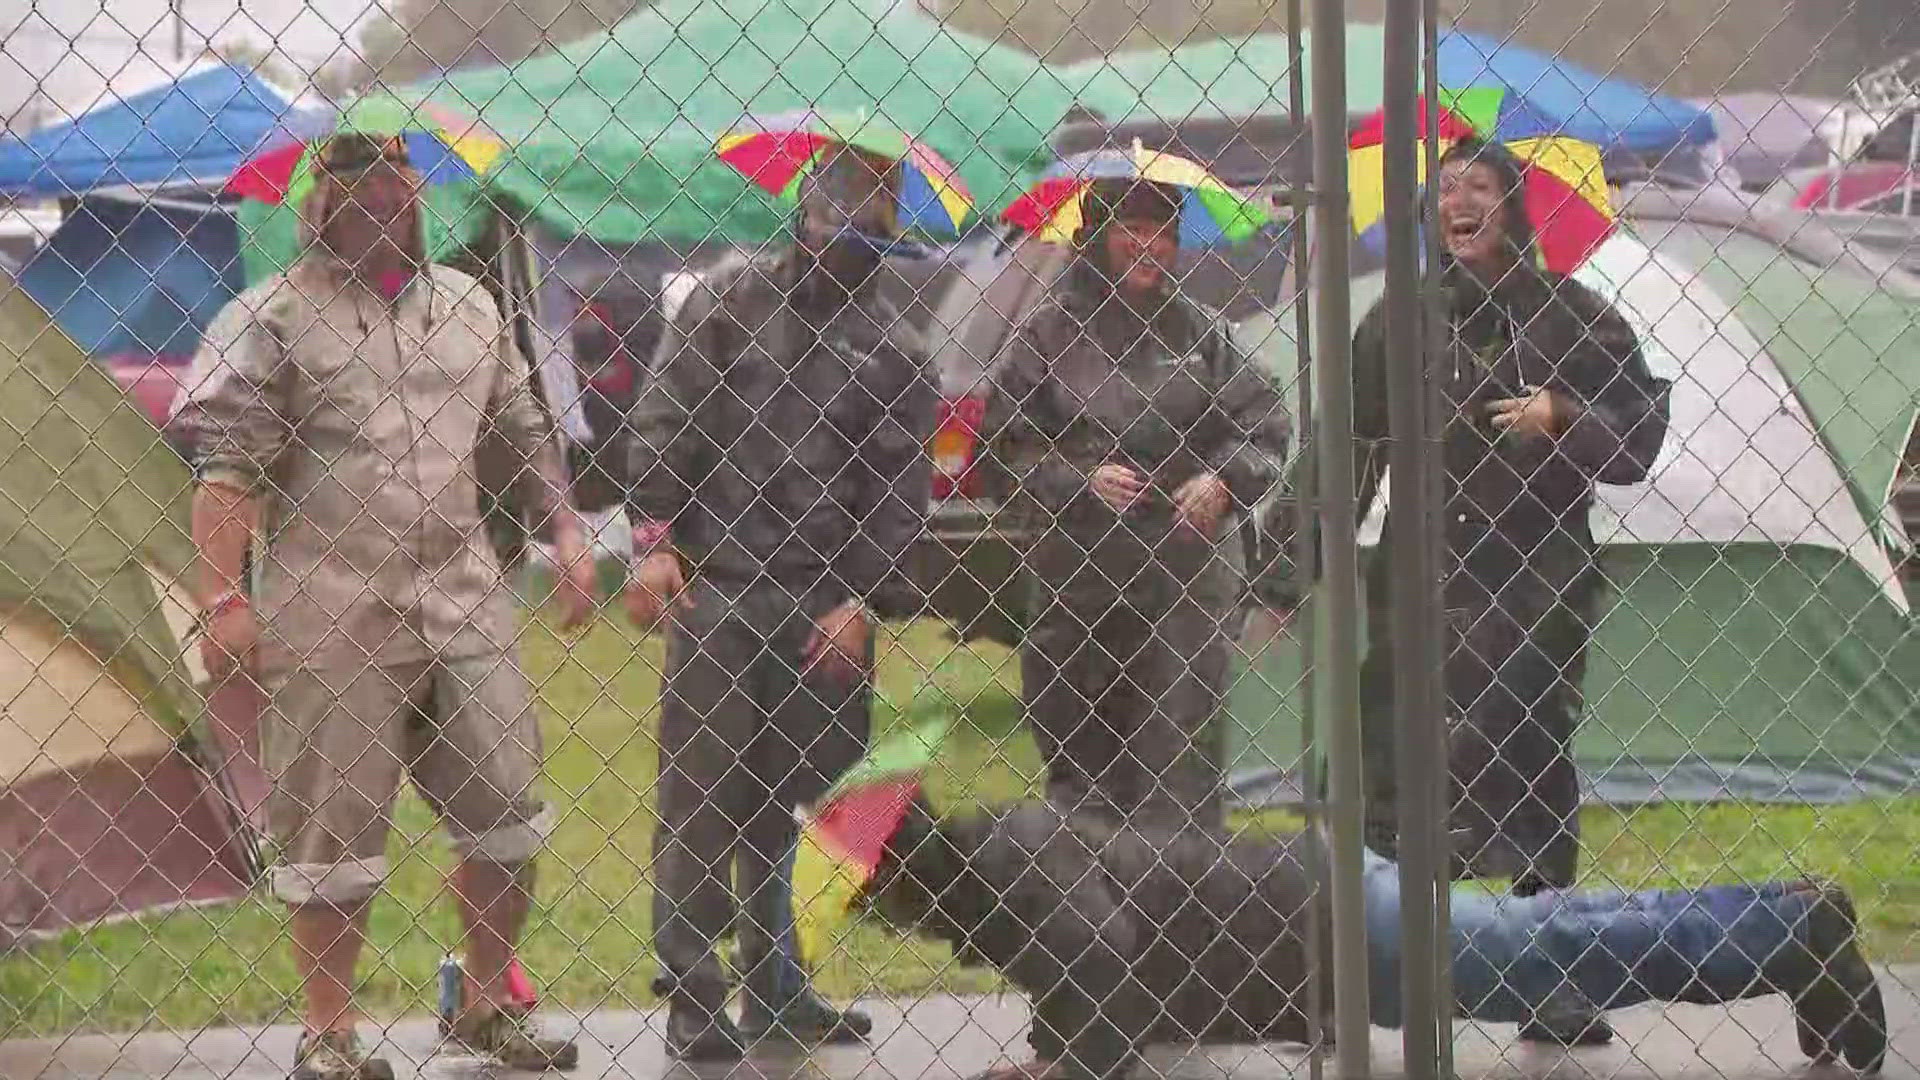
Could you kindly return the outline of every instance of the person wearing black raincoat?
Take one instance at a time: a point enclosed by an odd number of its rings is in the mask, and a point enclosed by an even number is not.
[[[1669,383],[1650,374],[1634,331],[1613,306],[1585,285],[1537,266],[1533,226],[1522,199],[1523,164],[1505,147],[1469,139],[1458,142],[1441,158],[1438,217],[1444,251],[1428,287],[1439,290],[1448,331],[1441,378],[1449,417],[1443,430],[1447,736],[1454,834],[1469,838],[1455,854],[1455,874],[1511,878],[1517,895],[1573,884],[1578,846],[1578,782],[1569,747],[1579,717],[1586,653],[1604,585],[1588,520],[1596,483],[1624,485],[1645,481],[1666,438]],[[1396,524],[1391,519],[1366,569],[1370,645],[1360,677],[1369,846],[1391,858],[1397,846],[1390,566]],[[1354,418],[1363,517],[1385,469],[1388,421],[1384,302],[1364,317],[1354,336]]]
[[[1223,823],[1220,735],[1216,719],[1229,671],[1230,630],[1237,625],[1239,575],[1230,559],[1228,518],[1262,502],[1282,480],[1288,421],[1277,384],[1234,346],[1226,322],[1180,295],[1172,281],[1182,194],[1175,188],[1136,180],[1101,180],[1086,194],[1077,255],[1049,296],[1014,333],[994,369],[981,433],[984,474],[1031,540],[1021,572],[1025,621],[1021,665],[1024,714],[1048,768],[1048,797],[1068,807],[1088,805],[1123,817],[1145,811],[1160,820],[1218,830]]]
[[[869,729],[874,628],[879,617],[911,618],[921,605],[903,564],[927,517],[931,467],[924,449],[938,405],[920,337],[877,292],[883,251],[895,233],[898,168],[858,151],[838,151],[803,178],[795,242],[703,272],[659,345],[650,378],[630,414],[629,516],[635,524],[636,566],[626,594],[631,616],[644,628],[666,623],[653,903],[657,990],[668,1001],[668,1050],[684,1060],[738,1059],[749,1037],[781,1033],[808,1041],[856,1041],[872,1028],[867,1016],[833,1009],[812,993],[792,949],[789,903],[797,808],[816,798],[864,752]],[[714,948],[735,913],[746,994],[740,1026],[724,1013],[728,988]]]

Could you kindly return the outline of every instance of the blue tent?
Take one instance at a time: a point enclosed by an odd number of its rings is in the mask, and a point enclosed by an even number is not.
[[[19,285],[52,315],[65,332],[86,352],[100,358],[121,354],[183,358],[193,353],[212,318],[243,286],[237,225],[227,207],[95,197],[82,200],[18,277]]]
[[[1706,110],[1624,80],[1599,76],[1551,55],[1467,31],[1452,29],[1438,37],[1436,58],[1439,83],[1448,88],[1503,85],[1511,98],[1500,119],[1504,129],[1510,122],[1521,136],[1557,130],[1608,148],[1657,153],[1674,147],[1710,143],[1716,134],[1713,122]]]
[[[52,125],[23,137],[0,137],[0,192],[14,196],[69,197],[107,186],[197,186],[223,183],[236,167],[298,117],[290,99],[245,67],[213,62],[191,68],[177,80],[96,108],[66,122]]]
[[[1607,78],[1550,55],[1454,27],[1439,36],[1436,59],[1440,84],[1449,89],[1502,86],[1508,93],[1502,112],[1503,127],[1531,134],[1554,130],[1598,145],[1610,155],[1655,156],[1711,142],[1716,131],[1706,110],[1622,79]],[[1054,69],[1061,82],[1077,94],[1080,104],[1116,122],[1284,114],[1288,107],[1290,51],[1284,34],[1269,32],[1240,37],[1198,41],[1172,48],[1148,48],[1089,58]],[[1350,23],[1346,28],[1347,108],[1352,114],[1370,113],[1382,108],[1384,28],[1380,24]],[[1310,46],[1303,76],[1309,104],[1312,96]]]

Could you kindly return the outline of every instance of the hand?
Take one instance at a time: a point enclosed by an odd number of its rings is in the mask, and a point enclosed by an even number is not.
[[[849,681],[866,677],[867,644],[871,633],[866,606],[858,600],[848,600],[821,616],[807,642],[805,653],[806,666],[810,669],[816,664],[827,664],[830,670]]]
[[[1123,465],[1109,463],[1098,466],[1091,475],[1091,486],[1095,494],[1116,512],[1125,512],[1137,504],[1144,495],[1146,483],[1145,478],[1133,469]]]
[[[642,631],[651,632],[673,604],[683,609],[692,607],[692,600],[678,556],[668,551],[659,551],[647,556],[634,568],[625,591],[625,598],[629,617]]]
[[[1212,537],[1231,505],[1231,494],[1225,482],[1216,473],[1199,473],[1181,485],[1173,495],[1177,520],[1192,527],[1205,536]]]
[[[251,604],[240,602],[228,604],[216,612],[205,624],[200,644],[202,660],[210,677],[218,682],[250,666],[260,637],[260,624]]]
[[[557,597],[561,605],[561,629],[575,630],[589,623],[595,615],[597,582],[596,569],[593,558],[583,549],[564,553],[560,557],[563,570],[557,586]]]
[[[1495,430],[1514,433],[1526,437],[1555,435],[1559,432],[1561,411],[1554,392],[1539,387],[1522,386],[1523,397],[1493,400],[1485,407]]]

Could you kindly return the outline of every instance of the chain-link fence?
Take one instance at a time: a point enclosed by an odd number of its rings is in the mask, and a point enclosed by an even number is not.
[[[0,1076],[363,1079],[494,1070],[1110,1078],[1155,1073],[1773,1075],[1816,1063],[1913,1073],[1920,835],[1920,589],[1920,264],[1914,257],[1920,17],[1903,4],[1379,2],[1021,5],[846,0],[107,2],[96,11],[15,4],[0,30],[10,135],[1,140],[0,555]]]

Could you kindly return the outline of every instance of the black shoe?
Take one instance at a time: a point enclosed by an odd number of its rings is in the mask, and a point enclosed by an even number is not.
[[[1615,1033],[1599,1009],[1583,995],[1570,987],[1563,985],[1536,1009],[1533,1018],[1522,1025],[1518,1037],[1524,1041],[1545,1043],[1566,1047],[1579,1047],[1605,1045],[1613,1040]]]
[[[812,1045],[837,1045],[863,1042],[874,1026],[868,1014],[855,1009],[838,1010],[809,988],[777,1008],[771,1007],[758,993],[746,992],[742,1011],[741,1032],[751,1040],[774,1038]]]
[[[703,995],[663,977],[654,983],[655,993],[664,996],[668,1005],[668,1012],[665,1044],[670,1057],[683,1062],[737,1061],[745,1057],[746,1041],[738,1028],[725,1012],[725,993]]]
[[[1865,1075],[1879,1072],[1886,1056],[1887,1030],[1884,1004],[1877,978],[1858,947],[1856,914],[1849,896],[1838,885],[1810,882],[1788,893],[1805,905],[1795,938],[1805,949],[1791,949],[1767,965],[1770,985],[1793,999],[1798,1042],[1803,1052],[1816,1063],[1831,1063],[1843,1057],[1849,1066]]]

